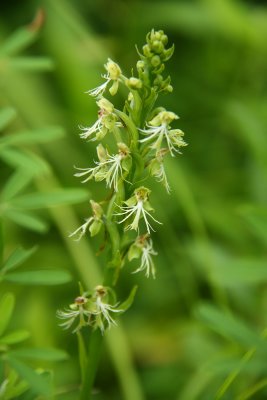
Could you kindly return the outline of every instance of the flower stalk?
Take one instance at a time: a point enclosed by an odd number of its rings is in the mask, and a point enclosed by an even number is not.
[[[168,39],[164,32],[152,30],[146,37],[146,42],[141,51],[137,50],[140,58],[136,63],[136,76],[126,77],[117,63],[109,58],[105,66],[106,72],[103,76],[104,82],[87,92],[90,96],[94,97],[99,108],[98,117],[92,126],[81,127],[80,139],[98,142],[96,150],[98,160],[95,164],[84,167],[76,167],[75,177],[81,178],[83,185],[93,180],[105,183],[109,194],[106,199],[98,202],[91,200],[91,215],[86,218],[84,223],[69,235],[78,241],[89,233],[91,237],[102,234],[103,242],[101,249],[106,251],[107,261],[103,269],[104,281],[95,287],[93,291],[86,292],[80,287],[80,294],[67,309],[58,312],[58,317],[63,321],[59,324],[65,329],[70,329],[77,334],[80,349],[84,349],[83,333],[87,328],[91,331],[88,349],[81,352],[82,382],[80,400],[90,399],[92,389],[101,350],[101,343],[106,331],[117,325],[117,317],[126,311],[133,301],[136,290],[135,287],[124,302],[118,301],[116,291],[121,269],[128,261],[134,265],[133,274],[142,273],[148,278],[156,278],[156,270],[154,259],[156,255],[151,234],[161,222],[157,220],[150,199],[153,204],[153,194],[148,178],[150,177],[164,186],[167,193],[171,193],[164,165],[165,157],[177,155],[186,144],[183,140],[183,133],[180,129],[170,127],[177,122],[178,116],[162,107],[155,108],[155,104],[161,94],[172,92],[171,79],[163,76],[165,64],[173,54],[174,46],[167,47]],[[121,109],[115,108],[112,99],[123,86],[127,94]],[[114,142],[109,141],[113,136]]]

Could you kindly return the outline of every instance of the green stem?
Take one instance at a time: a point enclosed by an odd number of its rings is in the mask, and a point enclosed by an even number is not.
[[[2,263],[3,259],[4,244],[3,227],[2,219],[0,219],[0,264]]]
[[[138,131],[135,125],[131,119],[128,115],[121,111],[116,109],[115,112],[117,115],[123,122],[130,133],[130,137],[132,138],[131,149],[132,150],[136,149],[138,145],[138,141],[139,137]]]
[[[98,367],[102,349],[103,337],[99,329],[97,329],[91,333],[89,342],[88,351],[88,356],[85,371],[85,378],[81,390],[80,396],[80,400],[90,400],[92,396],[92,391],[95,378]]]

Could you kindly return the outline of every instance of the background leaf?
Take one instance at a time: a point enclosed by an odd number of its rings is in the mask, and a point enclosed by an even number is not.
[[[15,273],[9,273],[3,276],[5,281],[17,283],[27,285],[58,285],[68,283],[72,278],[68,271],[60,270],[54,270],[50,270],[30,271],[26,271]]]
[[[3,334],[7,327],[10,321],[14,308],[15,302],[15,298],[13,294],[11,293],[6,293],[1,297],[0,302],[0,316],[1,314],[0,323],[0,336]]]

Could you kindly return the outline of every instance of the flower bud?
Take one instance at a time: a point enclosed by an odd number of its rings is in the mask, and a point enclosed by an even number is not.
[[[153,41],[151,46],[154,51],[159,54],[163,52],[164,48],[164,47],[161,41],[157,40]]]
[[[160,65],[161,64],[161,60],[159,56],[157,55],[153,56],[151,59],[151,63],[153,67],[156,67]]]
[[[145,68],[145,62],[141,60],[138,60],[136,65],[138,72],[143,72]]]
[[[133,77],[132,77],[127,80],[127,86],[131,89],[132,89],[136,90],[141,88],[142,86],[142,81],[140,79]]]
[[[152,51],[151,53],[150,46],[147,44],[143,46],[143,52],[145,56],[149,58],[153,56]]]

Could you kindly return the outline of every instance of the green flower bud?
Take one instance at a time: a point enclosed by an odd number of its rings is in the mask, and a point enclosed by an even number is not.
[[[142,81],[140,79],[133,77],[132,77],[128,79],[126,83],[129,88],[132,89],[136,90],[141,88],[142,86]]]
[[[153,56],[153,54],[150,49],[150,46],[147,44],[143,46],[143,52],[145,56],[149,58]]]
[[[154,51],[158,54],[162,53],[164,49],[164,47],[161,41],[157,40],[156,40],[154,41],[153,41],[151,46],[153,50]]]
[[[151,60],[151,65],[154,67],[156,67],[160,65],[161,64],[161,60],[159,56],[157,55],[156,55],[152,57]]]
[[[138,60],[137,64],[136,65],[138,72],[143,72],[145,68],[145,62],[141,60]]]
[[[165,89],[165,91],[168,91],[166,92],[171,93],[173,90],[173,86],[172,85],[168,85]]]
[[[168,38],[167,35],[163,34],[161,37],[161,40],[164,46],[166,46],[168,42]]]

